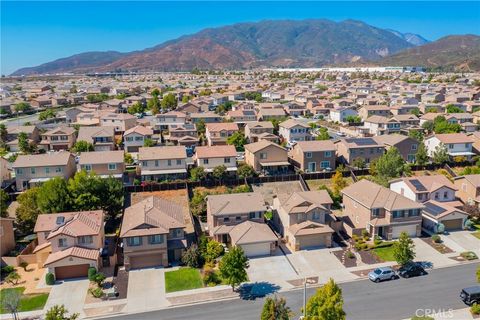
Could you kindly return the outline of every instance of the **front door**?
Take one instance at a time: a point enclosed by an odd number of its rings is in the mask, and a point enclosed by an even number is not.
[[[378,236],[383,238],[384,236],[384,228],[382,227],[378,227],[377,232],[377,234]]]
[[[308,165],[308,171],[311,172],[316,172],[316,162],[309,162]]]

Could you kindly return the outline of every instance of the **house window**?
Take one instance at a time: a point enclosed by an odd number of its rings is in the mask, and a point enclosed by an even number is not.
[[[87,171],[91,171],[92,169],[91,165],[89,164],[87,164],[83,166],[83,169]]]
[[[133,141],[133,137],[126,137],[126,141],[130,142]]]
[[[225,222],[229,222],[230,220],[230,218],[228,217],[224,217],[223,220]]]
[[[31,174],[34,175],[36,171],[35,168],[32,167],[31,170]]]
[[[148,236],[148,243],[151,244],[160,244],[164,242],[164,238],[163,235],[152,235]]]
[[[313,212],[312,219],[315,220],[319,220],[320,218],[320,213],[318,212]]]
[[[58,241],[58,246],[61,247],[66,247],[67,245],[67,239],[65,238],[59,238]]]
[[[55,172],[57,173],[61,173],[63,170],[63,168],[61,167],[56,167]]]
[[[155,160],[155,167],[158,167],[159,165],[159,161],[157,160]]]
[[[18,176],[23,175],[23,170],[21,169],[16,169],[16,175]]]
[[[131,237],[127,238],[127,245],[130,246],[138,246],[142,245],[142,238],[140,237]]]
[[[168,161],[167,159],[167,165],[170,166],[172,165],[170,158]]]
[[[181,159],[177,159],[176,162],[177,165],[181,165],[182,162]]]
[[[399,210],[397,211],[393,211],[393,218],[397,218],[404,217],[404,212],[403,210]]]
[[[208,164],[209,162],[209,160],[207,159],[203,159],[203,164]]]
[[[379,208],[376,208],[372,209],[372,216],[375,217],[379,217],[380,211],[380,209]]]
[[[443,195],[443,198],[446,199],[448,198],[448,191],[445,191]]]
[[[230,163],[231,159],[232,158],[227,157],[225,158],[224,159],[224,163]]]
[[[330,151],[325,151],[324,156],[325,157],[331,157],[332,156],[332,152]]]
[[[322,168],[329,168],[330,166],[330,161],[321,161],[320,166]]]
[[[241,221],[242,219],[242,217],[240,216],[236,216],[235,220],[237,221]]]
[[[412,144],[411,149],[412,150],[417,150],[417,144]]]
[[[81,244],[92,244],[93,242],[93,237],[90,235],[86,236],[82,236],[78,238],[78,243]]]
[[[454,144],[449,144],[449,149],[453,149],[454,148]]]
[[[181,229],[172,229],[170,232],[171,237],[174,238],[181,238],[183,235],[183,230]]]
[[[439,193],[437,192],[435,192],[434,197],[437,201],[439,198]]]
[[[469,149],[468,148],[470,147],[470,144],[469,143],[465,143],[465,148]]]
[[[146,161],[142,161],[142,165],[143,167],[147,167],[148,166],[148,162]]]
[[[306,158],[311,158],[312,157],[312,153],[311,152],[307,152],[306,154]]]
[[[261,212],[250,212],[249,215],[249,219],[260,219],[261,217]]]
[[[267,159],[267,153],[260,153],[260,159]]]
[[[50,173],[50,168],[49,167],[45,167],[45,173],[48,174]]]
[[[117,168],[117,164],[115,163],[111,163],[109,164],[108,165],[108,170],[116,170]]]

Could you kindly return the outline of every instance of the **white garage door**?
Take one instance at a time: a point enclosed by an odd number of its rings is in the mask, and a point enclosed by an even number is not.
[[[245,255],[248,257],[252,257],[266,255],[270,255],[270,243],[257,243],[259,244],[255,244],[241,245],[241,246],[244,251]]]
[[[392,234],[392,238],[399,238],[402,231],[403,232],[407,232],[407,234],[411,237],[415,237],[416,235],[416,225],[405,225],[401,226],[393,227]]]

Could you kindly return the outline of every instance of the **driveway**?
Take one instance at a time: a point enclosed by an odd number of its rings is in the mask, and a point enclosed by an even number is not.
[[[305,277],[318,276],[319,283],[326,283],[331,277],[336,281],[345,281],[357,279],[358,277],[348,271],[332,252],[339,249],[322,248],[324,249],[304,250],[295,252],[288,255],[288,257],[297,271],[298,271],[301,277]]]
[[[85,301],[89,285],[89,279],[75,279],[73,280],[65,280],[56,284],[51,287],[51,290],[47,301],[44,310],[48,310],[55,305],[63,305],[69,310],[70,314],[74,313],[78,313],[82,314]]]
[[[460,253],[466,251],[472,251],[476,253],[476,254],[480,256],[480,240],[471,234],[471,231],[453,231],[446,235],[441,235],[441,239],[443,240],[445,245],[449,247],[453,250]]]
[[[413,238],[415,246],[416,257],[415,260],[428,263],[427,265],[431,264],[431,267],[436,268],[450,266],[458,264],[458,262],[449,258],[453,254],[443,254],[439,252],[432,247],[424,241],[419,238]]]
[[[283,288],[287,288],[292,286],[286,282],[288,281],[300,278],[299,276],[292,267],[285,256],[281,254],[266,257],[250,258],[249,261],[250,266],[247,271],[250,282],[267,282],[281,286]]]
[[[169,306],[169,302],[166,300],[165,285],[165,280],[164,275],[165,269],[161,268],[148,268],[144,269],[133,270],[129,272],[128,288],[127,299],[128,299],[126,311],[133,312],[145,311],[157,308]]]

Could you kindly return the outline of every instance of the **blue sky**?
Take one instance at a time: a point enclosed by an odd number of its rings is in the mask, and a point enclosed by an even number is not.
[[[32,66],[85,51],[97,51],[114,50],[123,52],[143,49],[186,34],[194,33],[204,28],[220,26],[237,22],[256,21],[268,19],[294,19],[323,18],[339,21],[347,19],[361,20],[376,27],[393,29],[403,32],[418,33],[431,41],[449,34],[480,33],[480,1],[459,2],[439,1],[415,2],[380,1],[366,2],[359,1],[317,2],[274,2],[240,2],[230,1],[218,2],[188,1],[172,2],[153,2],[103,1],[99,2],[65,1],[46,2],[42,1],[1,1],[1,74],[8,74],[21,67]]]

